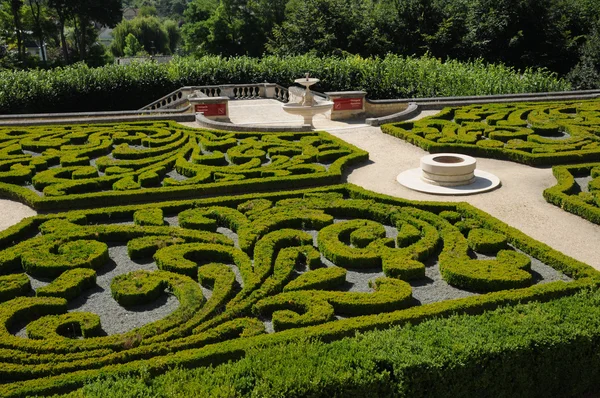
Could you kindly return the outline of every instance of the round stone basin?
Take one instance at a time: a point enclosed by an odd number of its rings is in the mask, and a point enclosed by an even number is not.
[[[443,186],[454,186],[467,185],[473,183],[475,178],[476,159],[467,155],[457,154],[434,154],[422,157],[420,162],[422,173],[421,177],[426,183]]]
[[[438,195],[469,195],[489,191],[500,186],[500,179],[491,173],[476,169],[477,162],[475,158],[466,155],[450,153],[427,155],[421,158],[420,163],[421,167],[404,171],[397,176],[397,181],[404,186],[415,191]]]
[[[313,125],[312,118],[317,114],[325,113],[332,109],[333,105],[333,101],[324,101],[311,106],[306,106],[299,104],[290,103],[282,104],[282,109],[286,112],[290,114],[302,116],[304,119],[304,124]]]

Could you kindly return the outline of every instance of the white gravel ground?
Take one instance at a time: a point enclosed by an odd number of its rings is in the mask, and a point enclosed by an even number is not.
[[[27,206],[20,203],[4,199],[0,199],[0,231],[7,229],[11,226],[16,224],[25,218],[37,215],[37,212]]]

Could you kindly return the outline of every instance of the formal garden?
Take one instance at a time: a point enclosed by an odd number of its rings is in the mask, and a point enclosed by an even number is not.
[[[591,397],[600,396],[600,263],[594,250],[600,237],[600,2],[591,0],[0,0],[0,397]],[[282,104],[302,96],[301,106],[317,106],[293,81],[306,76],[306,85],[330,106],[349,105],[354,121],[322,117],[320,131],[304,126],[284,132]],[[490,192],[460,197],[422,194],[401,184],[398,173],[419,170],[416,180],[441,185],[461,181],[472,185],[486,171],[502,186]],[[445,158],[447,171],[471,154],[482,170],[436,176],[436,169],[412,169],[427,154],[451,153]],[[247,121],[207,125],[209,103],[218,95],[228,117],[245,106]],[[233,85],[253,86],[249,94],[231,95]],[[279,95],[265,98],[268,85]]]
[[[600,331],[600,272],[543,244],[465,202],[414,201],[378,194],[344,182],[344,173],[367,162],[368,153],[326,132],[284,133],[242,133],[190,128],[173,122],[145,122],[7,127],[0,129],[0,193],[42,212],[0,232],[0,363],[0,395],[10,397],[67,393],[71,396],[475,396],[486,390],[489,396],[576,396],[596,390],[600,364],[597,354]],[[554,165],[559,184],[543,193],[549,201],[597,223],[597,187],[600,151],[598,145],[597,100],[557,103],[511,103],[447,108],[433,116],[416,121],[384,125],[381,130],[435,152],[451,151],[539,165]]]

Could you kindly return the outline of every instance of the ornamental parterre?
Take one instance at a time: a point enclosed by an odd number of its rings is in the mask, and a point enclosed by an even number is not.
[[[187,128],[172,122],[50,126],[13,129],[0,129],[0,194],[20,201],[40,210],[72,209],[76,208],[191,198],[211,195],[297,188],[339,183],[343,168],[351,163],[366,160],[369,154],[324,132],[292,133],[236,133]]]
[[[436,115],[412,122],[405,122],[382,125],[383,132],[403,139],[432,153],[453,152],[468,154],[475,156],[509,160],[535,166],[600,161],[600,100],[587,101],[550,103],[516,103],[472,105],[463,107],[447,108]]]
[[[564,210],[580,216],[596,224],[600,224],[600,163],[588,163],[579,165],[557,166],[553,167],[553,173],[557,180],[556,185],[544,191],[544,196],[547,201],[556,205]]]
[[[269,345],[309,337],[332,340],[362,331],[458,313],[478,314],[502,305],[561,297],[599,284],[600,272],[558,252],[465,203],[413,202],[371,193],[351,184],[331,187],[196,200],[73,211],[30,218],[0,234],[0,278],[0,396],[13,396],[68,391],[99,375],[122,374],[143,369],[156,373],[177,366],[200,366],[240,358],[249,347]]]

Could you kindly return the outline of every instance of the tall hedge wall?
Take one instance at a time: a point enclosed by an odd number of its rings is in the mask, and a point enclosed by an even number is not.
[[[334,57],[322,58],[311,56],[250,58],[246,57],[226,58],[215,56],[198,59],[183,58],[161,65],[150,63],[124,66],[112,65],[99,68],[90,68],[82,64],[46,71],[0,72],[0,113],[23,113],[117,110],[138,109],[180,87],[188,85],[202,85],[269,82],[289,86],[294,80],[307,72],[322,80],[316,89],[321,91],[366,90],[371,99],[495,94],[568,90],[570,85],[547,71],[529,69],[521,73],[502,65],[487,65],[480,61],[464,63],[449,60],[445,62],[431,57],[414,58],[389,55],[384,58]]]

